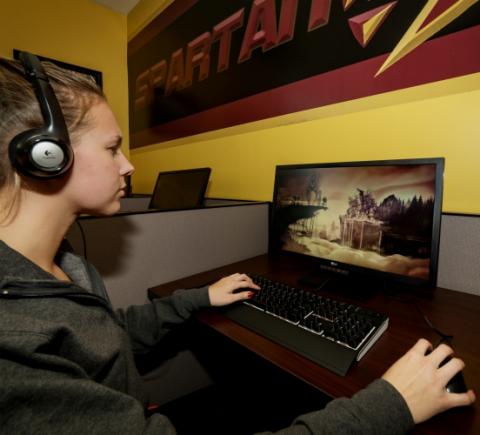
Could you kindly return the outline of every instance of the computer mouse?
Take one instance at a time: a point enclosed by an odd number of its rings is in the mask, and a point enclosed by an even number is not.
[[[468,391],[462,372],[458,372],[447,384],[446,386],[446,390],[450,393],[464,393]]]
[[[468,391],[464,378],[463,373],[460,371],[449,380],[446,386],[446,390],[450,393],[464,393]],[[447,357],[440,365],[439,367],[440,367],[447,363],[447,362],[451,360],[451,357]]]

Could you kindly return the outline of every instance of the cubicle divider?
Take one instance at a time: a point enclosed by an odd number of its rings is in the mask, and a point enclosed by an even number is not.
[[[85,235],[86,253],[88,260],[96,266],[103,278],[113,306],[118,308],[147,302],[147,288],[224,265],[266,253],[268,248],[268,222],[269,204],[265,203],[238,201],[218,200],[212,205],[198,209],[175,211],[140,211],[136,213],[120,213],[114,216],[97,218],[81,217],[79,221]],[[66,236],[76,252],[83,253],[84,247],[79,226],[74,224]],[[135,204],[126,204],[129,208],[145,206],[145,198],[133,198]]]
[[[122,198],[121,202],[121,206],[120,213],[133,213],[145,211],[149,210],[149,204],[151,199],[151,195],[141,195],[143,196],[130,197]]]
[[[466,215],[446,213],[442,215],[438,270],[438,278],[437,283],[438,287],[480,295],[480,215]]]
[[[105,281],[110,297],[115,308],[144,303],[147,299],[147,288],[217,267],[266,253],[268,249],[268,225],[269,203],[221,200],[210,200],[207,207],[199,209],[166,212],[144,211],[149,198],[132,198],[132,202],[125,206],[129,209],[138,208],[138,212],[120,213],[112,217],[98,218],[85,217],[78,219],[85,234],[87,258],[97,267]],[[480,216],[470,215],[443,214],[440,244],[438,276],[438,286],[449,289],[480,295]],[[79,227],[74,224],[67,236],[75,251],[82,253],[84,248]]]
[[[133,213],[145,211],[148,211],[151,198],[151,195],[135,195],[137,196],[122,198],[121,202],[121,206],[120,213]],[[249,203],[253,201],[237,200],[217,198],[204,198],[204,207],[230,206],[235,205],[241,205]]]
[[[85,234],[87,258],[98,268],[105,281],[110,297],[115,308],[147,302],[147,288],[193,274],[266,253],[268,249],[268,226],[269,204],[265,203],[214,199],[207,200],[206,208],[166,212],[147,211],[149,197],[131,198],[122,204],[122,208],[130,211],[110,217],[100,218],[85,217],[78,220]],[[480,295],[480,216],[472,215],[443,214],[440,244],[438,276],[438,286],[449,289]],[[74,225],[66,236],[76,251],[83,254],[84,248],[79,227]]]

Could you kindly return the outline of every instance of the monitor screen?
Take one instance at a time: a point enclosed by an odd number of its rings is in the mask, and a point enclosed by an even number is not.
[[[204,197],[208,182],[211,170],[210,168],[198,168],[193,169],[163,172],[159,172],[149,206],[150,209],[165,210],[170,210],[189,209],[199,207],[203,205]]]
[[[412,283],[434,286],[436,282],[442,194],[444,160],[440,158],[425,159],[318,164],[277,166],[274,188],[271,245],[273,249],[314,257],[327,269],[343,273],[358,272],[395,278]]]

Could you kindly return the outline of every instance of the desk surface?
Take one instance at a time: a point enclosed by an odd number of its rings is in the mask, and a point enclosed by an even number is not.
[[[463,359],[466,364],[464,371],[467,386],[475,391],[480,391],[480,348],[478,340],[480,336],[480,297],[439,288],[432,292],[397,289],[394,297],[390,291],[369,292],[369,294],[333,294],[325,291],[319,293],[355,303],[388,314],[390,321],[388,329],[360,362],[354,364],[344,378],[228,319],[212,309],[198,313],[197,318],[214,329],[288,372],[332,397],[350,396],[380,376],[422,336],[435,344],[439,338],[428,326],[423,318],[421,312],[441,331],[454,336],[453,345],[456,355]],[[298,278],[311,272],[308,265],[294,257],[271,257],[263,255],[149,289],[149,293],[159,296],[166,295],[176,289],[198,287],[231,273],[240,272],[265,275],[298,287]],[[480,434],[480,421],[478,403],[471,407],[454,409],[439,415],[427,422],[416,427],[414,434]]]

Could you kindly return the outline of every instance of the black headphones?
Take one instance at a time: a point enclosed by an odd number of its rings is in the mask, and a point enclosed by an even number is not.
[[[42,179],[54,178],[66,172],[71,166],[73,162],[73,151],[71,147],[67,127],[59,104],[39,59],[33,54],[26,52],[20,52],[19,58],[23,65],[26,77],[31,83],[39,104],[44,122],[42,127],[25,131],[14,137],[9,144],[9,158],[15,169],[25,176]]]

